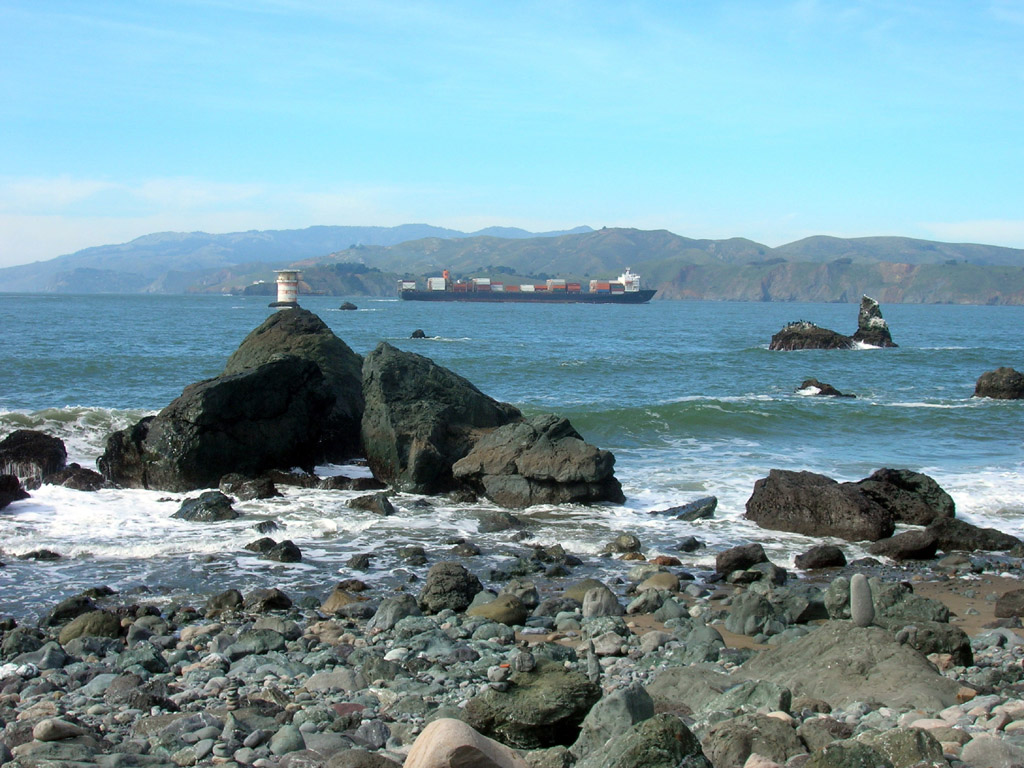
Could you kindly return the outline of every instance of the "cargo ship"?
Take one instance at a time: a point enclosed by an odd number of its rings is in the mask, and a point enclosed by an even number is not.
[[[628,269],[615,281],[590,280],[589,290],[584,291],[582,283],[553,278],[539,284],[507,284],[486,278],[473,278],[466,280],[452,280],[449,270],[444,270],[443,276],[427,278],[425,290],[418,288],[415,281],[399,281],[399,295],[403,300],[424,301],[551,303],[640,304],[650,301],[656,290],[640,288],[640,277]]]

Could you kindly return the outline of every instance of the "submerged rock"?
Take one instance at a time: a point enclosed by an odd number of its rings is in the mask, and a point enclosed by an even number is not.
[[[798,393],[809,394],[813,396],[838,397],[841,398],[855,398],[855,395],[842,393],[831,385],[826,383],[821,382],[815,378],[804,380],[797,391]]]
[[[231,499],[219,491],[208,491],[193,499],[187,499],[171,517],[196,522],[213,522],[236,519],[239,515],[233,508]]]

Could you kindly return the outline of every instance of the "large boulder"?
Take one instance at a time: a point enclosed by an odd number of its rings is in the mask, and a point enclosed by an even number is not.
[[[899,346],[892,341],[891,334],[887,324],[882,315],[877,301],[865,295],[861,301],[858,318],[858,328],[851,339],[855,342],[877,347],[895,347]]]
[[[928,525],[928,530],[936,536],[939,549],[945,552],[962,551],[1003,551],[1012,549],[1022,543],[1020,539],[993,528],[982,528],[955,518],[940,518]]]
[[[24,482],[33,481],[37,484],[44,476],[64,470],[66,464],[67,454],[64,443],[60,439],[39,431],[21,429],[8,434],[0,443],[0,475],[14,475]]]
[[[605,501],[620,503],[625,500],[620,485],[613,473],[614,456],[585,442],[567,419],[549,413],[501,427],[480,439],[465,457],[456,462],[452,468],[453,476],[502,506],[520,508],[540,504],[583,503]]]
[[[810,634],[759,654],[741,666],[740,675],[791,686],[794,695],[820,699],[835,707],[845,707],[857,702],[870,701],[902,711],[913,707],[935,712],[957,703],[958,683],[942,676],[926,658],[908,645],[901,644],[892,633],[877,627],[857,627],[846,621],[833,621],[822,625]]]
[[[762,714],[754,713],[728,719],[712,725],[704,736],[701,743],[703,751],[716,768],[742,768],[751,754],[757,754],[780,765],[796,755],[806,754],[807,750],[791,723]]]
[[[927,525],[940,518],[953,518],[955,514],[955,501],[932,477],[911,470],[882,468],[857,483],[867,496],[891,512],[896,521],[913,525]]]
[[[8,474],[0,474],[0,510],[6,507],[13,502],[29,498],[29,494],[23,489],[17,476]]]
[[[403,491],[418,493],[435,493],[453,490],[456,486],[452,473],[452,464],[467,455],[483,432],[520,420],[522,415],[516,408],[486,396],[464,378],[422,356],[402,351],[386,343],[382,343],[364,359],[363,388],[365,403],[361,432],[367,461],[375,476]]]
[[[1024,374],[1010,367],[1001,367],[995,370],[984,373],[977,379],[974,397],[984,397],[998,399],[1024,399]]]
[[[265,470],[298,466],[311,469],[316,457],[322,427],[335,401],[316,362],[292,357],[282,357],[250,370],[192,384],[179,397],[157,414],[111,436],[98,463],[102,475],[118,485],[181,492],[217,486],[222,475],[233,473],[254,476]]]
[[[895,525],[892,513],[873,500],[856,484],[838,482],[820,474],[771,469],[768,477],[756,481],[753,492],[746,504],[746,517],[763,528],[793,532],[816,537],[834,536],[852,541],[868,540],[875,541],[892,535]]]
[[[788,351],[810,349],[851,349],[854,345],[853,340],[849,337],[832,330],[820,327],[807,321],[796,321],[788,324],[772,336],[769,346],[769,350]]]
[[[515,748],[524,749],[539,749],[558,745],[569,746],[577,740],[584,718],[601,696],[601,689],[580,672],[567,669],[559,663],[542,661],[535,669],[527,672],[515,672],[510,679],[511,685],[507,691],[489,689],[481,695],[469,700],[464,710],[464,720],[477,731]]]
[[[362,357],[349,348],[347,344],[333,333],[320,317],[309,311],[298,307],[276,312],[247,336],[228,360],[222,375],[227,376],[256,368],[285,354],[314,362],[320,368],[328,389],[334,396],[334,403],[323,426],[318,447],[318,460],[338,461],[360,455],[360,429],[364,403],[362,391]]]

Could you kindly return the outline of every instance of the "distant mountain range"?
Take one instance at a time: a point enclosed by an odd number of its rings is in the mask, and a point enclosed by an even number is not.
[[[945,303],[1024,304],[1024,250],[977,244],[953,244],[898,237],[841,238],[817,236],[773,248],[742,238],[719,240],[691,239],[663,230],[579,227],[563,232],[532,233],[515,228],[494,228],[468,233],[416,223],[394,227],[312,227],[300,230],[254,231],[228,234],[162,233],[144,236],[128,243],[90,248],[43,262],[0,269],[0,290],[5,292],[114,293],[274,292],[273,270],[295,265],[303,270],[304,290],[335,295],[394,295],[397,279],[439,275],[443,268],[463,276],[488,276],[512,283],[558,276],[582,280],[615,277],[627,266],[641,274],[645,286],[658,288],[657,298],[764,301],[857,301],[864,292],[884,303]]]

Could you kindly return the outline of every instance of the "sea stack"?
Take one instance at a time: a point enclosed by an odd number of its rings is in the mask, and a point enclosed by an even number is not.
[[[858,318],[858,328],[852,338],[854,342],[861,343],[876,347],[898,347],[892,340],[890,331],[886,322],[882,316],[878,302],[864,294],[861,301]]]

